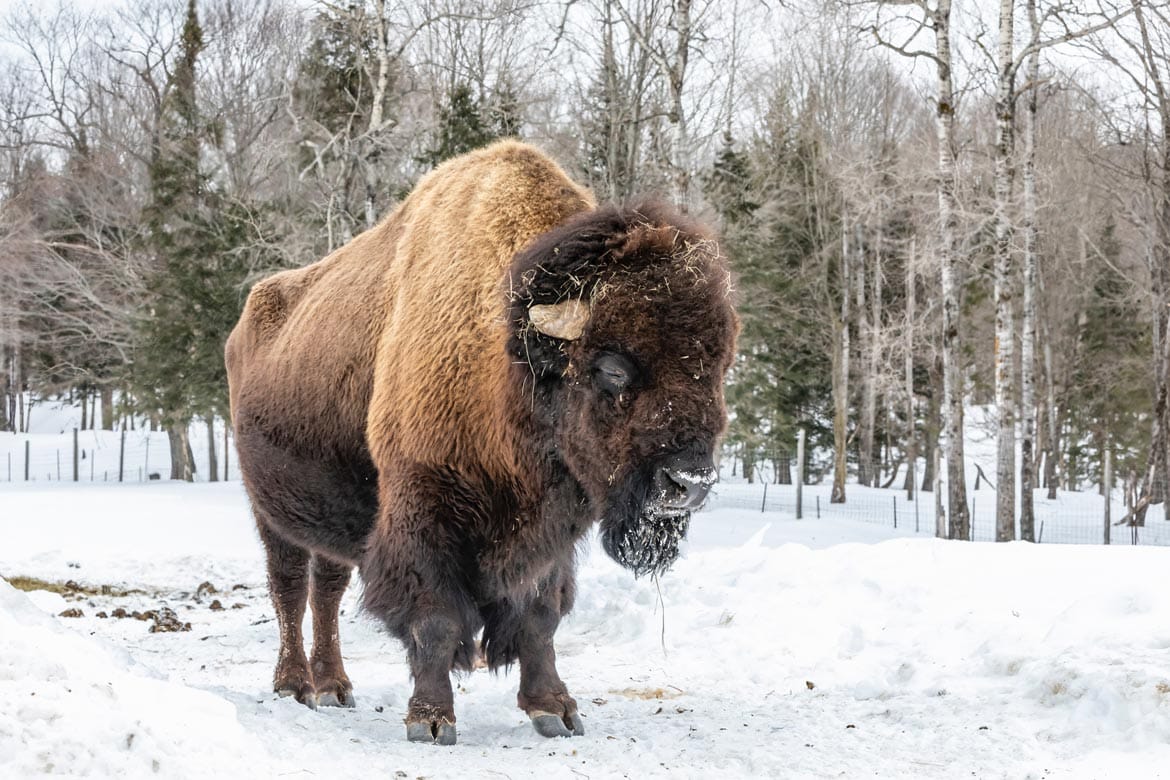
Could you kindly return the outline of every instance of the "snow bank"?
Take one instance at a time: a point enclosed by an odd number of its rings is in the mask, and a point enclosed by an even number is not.
[[[236,774],[241,766],[263,767],[268,763],[264,751],[240,726],[233,706],[219,697],[162,680],[121,650],[63,627],[35,606],[25,595],[0,579],[0,697],[6,704],[0,711],[0,776],[16,778],[37,774],[130,777],[146,776],[225,777]]]
[[[16,483],[2,486],[0,526],[0,574],[28,574],[59,581],[74,580],[94,585],[115,584],[138,588],[194,590],[202,581],[260,584],[264,583],[264,560],[242,483],[168,483],[115,485]]]

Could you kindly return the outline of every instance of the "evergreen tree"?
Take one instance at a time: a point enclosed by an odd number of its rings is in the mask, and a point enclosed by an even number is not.
[[[440,109],[435,137],[435,145],[424,154],[419,161],[433,167],[446,160],[484,146],[501,136],[501,131],[516,120],[510,117],[493,125],[485,120],[481,110],[480,101],[476,99],[469,84],[462,83],[455,86],[448,98],[448,104]]]
[[[216,141],[210,127],[201,118],[196,99],[196,64],[203,42],[194,0],[190,0],[180,40],[178,61],[171,75],[159,122],[158,141],[150,168],[151,199],[143,214],[148,227],[147,248],[154,262],[146,285],[148,296],[140,322],[133,378],[137,400],[143,411],[158,417],[171,439],[172,479],[191,479],[194,470],[186,431],[194,417],[226,416],[228,408],[223,346],[241,311],[248,269],[255,221],[252,211],[216,188],[200,168],[201,151]]]
[[[629,113],[612,84],[612,70],[616,67],[611,61],[602,65],[589,87],[581,111],[581,158],[585,181],[596,191],[615,201],[626,199],[634,193],[636,172],[631,169],[630,161],[635,158],[630,145],[637,142],[628,124],[622,124],[615,119]],[[724,210],[718,209],[722,217]]]
[[[523,121],[523,112],[519,93],[510,78],[503,78],[493,91],[490,103],[487,112],[487,123],[495,138],[520,138]]]
[[[728,137],[706,182],[708,196],[722,218],[724,243],[738,280],[742,326],[737,359],[729,381],[728,400],[732,416],[728,439],[741,447],[746,461],[782,457],[793,447],[797,427],[805,427],[812,450],[830,446],[831,380],[827,331],[822,325],[823,278],[818,259],[825,254],[820,237],[826,234],[819,221],[833,216],[818,214],[810,185],[815,179],[808,167],[818,164],[814,147],[802,140],[784,114],[782,96],[777,98],[763,129],[746,152],[735,151]]]
[[[1104,446],[1114,447],[1118,472],[1140,471],[1144,464],[1143,455],[1148,450],[1150,429],[1146,415],[1153,404],[1148,381],[1149,328],[1145,313],[1120,267],[1121,247],[1116,235],[1116,221],[1110,214],[1095,245],[1099,256],[1089,263],[1092,281],[1080,327],[1080,347],[1074,369],[1067,406],[1070,431],[1069,441],[1070,453],[1075,451],[1082,476],[1098,477]],[[1083,456],[1091,452],[1097,456],[1087,463]]]

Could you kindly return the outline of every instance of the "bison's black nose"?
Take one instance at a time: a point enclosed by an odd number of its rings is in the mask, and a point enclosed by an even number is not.
[[[692,468],[670,466],[659,469],[655,479],[663,507],[680,510],[692,510],[698,508],[705,499],[717,476],[715,469],[710,467]]]

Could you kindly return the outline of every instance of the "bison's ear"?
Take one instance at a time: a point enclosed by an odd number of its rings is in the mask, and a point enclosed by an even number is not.
[[[530,322],[539,332],[557,339],[575,340],[580,337],[590,316],[589,304],[573,298],[559,303],[550,305],[534,305],[528,309]]]

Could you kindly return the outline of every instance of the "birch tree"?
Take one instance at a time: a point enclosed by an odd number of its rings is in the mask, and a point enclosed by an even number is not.
[[[666,84],[667,92],[667,119],[671,129],[667,160],[671,173],[672,200],[683,212],[691,208],[691,181],[693,166],[692,133],[689,124],[690,118],[685,100],[688,83],[688,66],[692,52],[698,41],[700,33],[699,19],[715,5],[710,1],[696,5],[690,0],[668,0],[666,21],[660,32],[647,27],[631,14],[629,0],[615,0],[613,7],[626,27],[630,35],[648,55]]]
[[[1035,542],[1034,494],[1035,484],[1034,446],[1036,421],[1035,402],[1035,365],[1038,231],[1037,220],[1036,164],[1037,100],[1040,78],[1040,48],[1033,48],[1029,55],[1026,82],[1026,106],[1023,129],[1024,135],[1024,150],[1022,163],[1023,197],[1022,229],[1023,235],[1023,322],[1021,338],[1021,404],[1020,533],[1022,540]],[[1040,24],[1036,0],[1026,0],[1031,40],[1039,40]]]
[[[867,29],[880,45],[902,56],[931,61],[935,67],[935,122],[937,141],[936,193],[937,197],[938,264],[942,299],[942,337],[943,389],[941,450],[946,467],[948,534],[951,539],[970,540],[970,518],[966,495],[963,434],[963,385],[961,367],[961,273],[958,252],[958,208],[956,200],[955,101],[951,39],[951,0],[883,0],[876,3],[878,20]],[[880,13],[887,6],[907,7],[917,13],[910,37],[895,38]],[[917,48],[917,38],[924,31],[933,36],[933,48]]]
[[[1020,93],[1016,83],[1020,67],[1034,62],[1040,51],[1088,36],[1114,25],[1131,11],[1123,10],[1076,29],[1071,27],[1062,3],[1050,6],[1042,18],[1037,16],[1034,0],[1029,0],[1030,40],[1017,53],[1015,41],[1015,0],[1000,0],[996,64],[994,172],[995,278],[995,398],[998,411],[996,509],[996,541],[1010,541],[1016,538],[1015,505],[1016,468],[1015,464],[1016,422],[1015,350],[1016,330],[1014,316],[1016,281],[1012,241],[1013,223],[1012,213],[1013,201],[1016,107]],[[1048,18],[1058,21],[1063,31],[1050,38],[1042,38],[1042,25]],[[1034,370],[1030,361],[1024,364],[1025,373]],[[1035,214],[1033,201],[1032,221],[1034,226]],[[1034,241],[1034,234],[1024,242]]]

